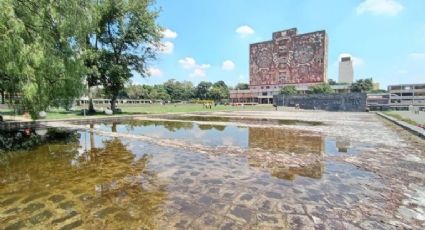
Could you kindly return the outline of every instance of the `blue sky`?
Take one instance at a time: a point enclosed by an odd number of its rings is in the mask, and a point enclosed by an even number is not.
[[[370,77],[381,84],[381,89],[390,84],[425,82],[425,0],[306,0],[158,0],[156,6],[162,8],[158,22],[165,29],[163,42],[164,46],[157,60],[150,64],[151,77],[143,79],[137,76],[133,79],[133,83],[146,84],[159,84],[171,78],[192,81],[195,85],[201,81],[214,81],[223,80],[229,85],[233,86],[240,82],[249,82],[248,58],[249,43],[270,40],[273,32],[290,28],[297,27],[300,34],[325,29],[329,36],[328,77],[337,80],[338,76],[338,58],[343,54],[350,54],[355,62],[354,71],[355,79]]]

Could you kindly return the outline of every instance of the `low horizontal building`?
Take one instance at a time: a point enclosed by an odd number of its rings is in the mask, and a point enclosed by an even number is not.
[[[389,100],[389,104],[393,107],[406,107],[410,105],[417,106],[425,106],[425,83],[421,84],[409,84],[389,85],[388,88]]]

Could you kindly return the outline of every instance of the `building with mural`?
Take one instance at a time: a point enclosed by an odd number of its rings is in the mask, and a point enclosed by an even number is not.
[[[258,43],[250,44],[249,51],[249,61],[250,89],[241,91],[230,91],[230,97],[231,101],[237,103],[272,103],[273,95],[277,94],[284,85],[294,85],[300,90],[307,90],[309,86],[327,82],[327,69],[328,41],[326,31],[320,31],[302,34],[297,34],[297,28],[290,29],[273,33],[272,40]]]

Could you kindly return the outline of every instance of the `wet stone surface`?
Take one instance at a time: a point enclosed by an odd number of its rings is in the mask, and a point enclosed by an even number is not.
[[[371,114],[355,113],[314,113],[284,113],[240,112],[239,116],[268,117],[278,116],[290,120],[299,119],[316,120],[324,125],[314,125],[258,123],[233,118],[211,122],[206,119],[200,123],[165,123],[145,122],[141,129],[140,123],[117,126],[102,123],[102,135],[92,132],[81,132],[79,141],[71,143],[60,143],[42,146],[32,151],[10,154],[0,169],[0,218],[1,228],[8,229],[421,229],[425,228],[425,144],[409,134]],[[147,130],[158,139],[146,139],[144,134]],[[230,113],[217,113],[216,116],[235,116]]]

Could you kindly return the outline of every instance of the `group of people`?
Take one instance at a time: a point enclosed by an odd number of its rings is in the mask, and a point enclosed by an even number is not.
[[[212,109],[212,103],[203,103],[203,108],[210,109]]]

